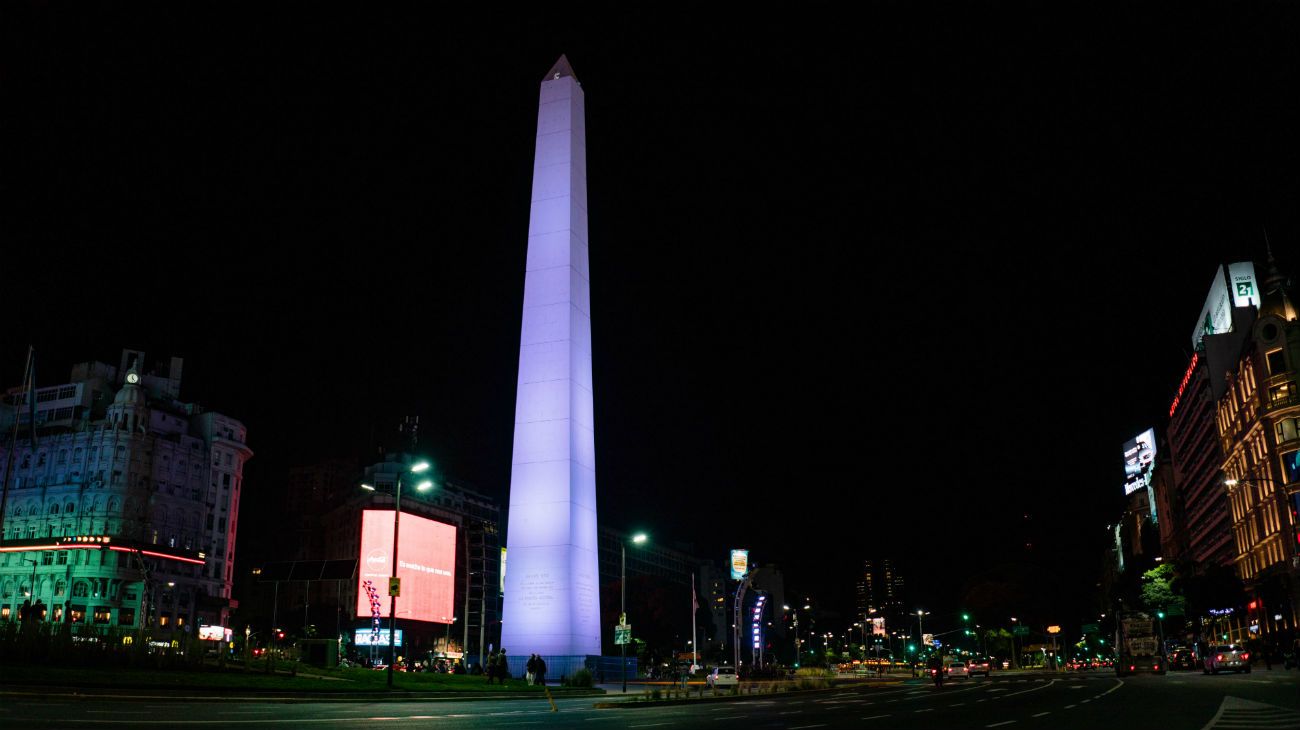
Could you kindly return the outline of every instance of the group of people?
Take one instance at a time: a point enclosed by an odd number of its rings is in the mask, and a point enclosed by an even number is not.
[[[487,679],[487,683],[492,684],[496,679],[503,685],[510,676],[506,651],[503,647],[499,652],[492,652],[488,657],[483,672]]]
[[[527,679],[528,685],[545,685],[545,677],[547,669],[546,663],[542,657],[536,654],[532,654],[526,664]]]
[[[493,652],[488,657],[483,671],[489,685],[498,680],[502,685],[510,678],[510,674],[506,652],[504,648],[497,652]],[[529,685],[545,685],[547,666],[543,658],[537,654],[532,654],[526,662],[526,679]]]

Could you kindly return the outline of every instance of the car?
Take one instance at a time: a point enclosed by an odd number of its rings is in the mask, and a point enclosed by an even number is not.
[[[967,669],[970,676],[974,676],[977,674],[981,674],[986,677],[990,676],[991,666],[991,662],[987,659],[974,659],[969,662]]]
[[[1250,654],[1238,645],[1220,645],[1212,647],[1206,655],[1203,668],[1203,674],[1217,674],[1221,671],[1229,671],[1250,673],[1251,669],[1249,662]]]
[[[714,688],[731,687],[738,686],[739,680],[734,668],[727,666],[716,667],[707,675],[706,682],[709,687]]]
[[[953,662],[945,667],[945,673],[948,678],[969,678],[970,674],[966,664],[963,662]]]

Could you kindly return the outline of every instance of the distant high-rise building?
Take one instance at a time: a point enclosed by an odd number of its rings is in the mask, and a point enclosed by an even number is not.
[[[0,544],[0,620],[13,620],[28,601],[43,620],[88,625],[190,630],[198,624],[226,625],[229,615],[243,465],[253,455],[246,443],[246,429],[239,420],[179,400],[182,360],[173,356],[158,369],[146,369],[145,352],[124,350],[118,366],[93,361],[74,366],[68,381],[34,389],[34,410],[27,407],[28,387],[9,388],[6,409],[0,412],[0,429],[7,433],[17,417],[21,437],[10,460],[6,440],[0,446],[0,468],[12,463],[4,478],[3,540]]]
[[[856,617],[860,620],[871,618],[873,614],[893,622],[906,612],[904,594],[904,580],[895,567],[892,559],[886,558],[879,560],[865,559],[857,587]]]

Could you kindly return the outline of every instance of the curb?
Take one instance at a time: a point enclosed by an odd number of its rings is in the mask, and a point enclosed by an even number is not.
[[[775,696],[806,695],[845,691],[854,685],[847,685],[822,689],[806,690],[792,690],[780,692],[767,692],[748,694],[708,696],[691,699],[649,700],[631,699],[615,702],[597,702],[592,706],[596,709],[615,709],[642,708],[685,705],[704,703],[715,703],[770,699]],[[866,686],[895,686],[903,684],[903,679],[894,681],[874,682]]]
[[[546,693],[540,692],[499,694],[491,693],[453,693],[423,694],[416,692],[386,692],[373,694],[351,693],[306,693],[286,694],[271,690],[264,694],[219,694],[216,690],[202,694],[117,694],[106,688],[101,691],[49,691],[53,689],[68,690],[64,687],[17,690],[10,686],[0,687],[0,698],[56,698],[76,700],[105,699],[119,701],[227,702],[232,701],[278,703],[343,703],[358,702],[379,703],[402,702],[453,702],[498,700],[517,701],[528,700],[547,701]],[[604,691],[575,690],[555,695],[559,699],[604,696]],[[144,688],[121,688],[131,691],[163,692],[159,687]],[[179,692],[195,692],[195,688],[177,687]]]

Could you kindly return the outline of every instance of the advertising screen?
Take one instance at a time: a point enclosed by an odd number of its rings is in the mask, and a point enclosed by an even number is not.
[[[1234,307],[1260,306],[1260,299],[1255,277],[1254,263],[1250,261],[1229,264],[1228,268]]]
[[[401,619],[452,624],[453,616],[456,534],[455,526],[404,513],[401,519],[397,574],[401,585],[396,616]],[[391,558],[394,530],[392,510],[364,510],[362,514],[361,540],[356,612],[358,617],[371,617],[370,600],[363,585],[368,580],[380,588],[381,615],[387,617],[389,610],[388,586],[392,568]]]
[[[354,644],[359,647],[380,646],[387,647],[389,640],[389,631],[386,627],[379,630],[377,639],[375,632],[369,628],[359,628],[355,630],[354,637]],[[395,631],[394,643],[397,648],[403,646],[403,631],[397,628]]]
[[[886,636],[885,619],[881,617],[870,618],[871,626],[871,635]]]
[[[732,579],[737,580],[741,580],[748,571],[748,550],[742,549],[733,549],[731,552],[731,569],[730,574]]]
[[[1149,487],[1155,466],[1156,446],[1154,429],[1149,429],[1133,439],[1128,440],[1124,445],[1125,483],[1125,495],[1129,495],[1142,488]]]
[[[220,626],[207,625],[199,627],[199,639],[203,640],[220,641],[230,641],[233,635],[233,630]]]

